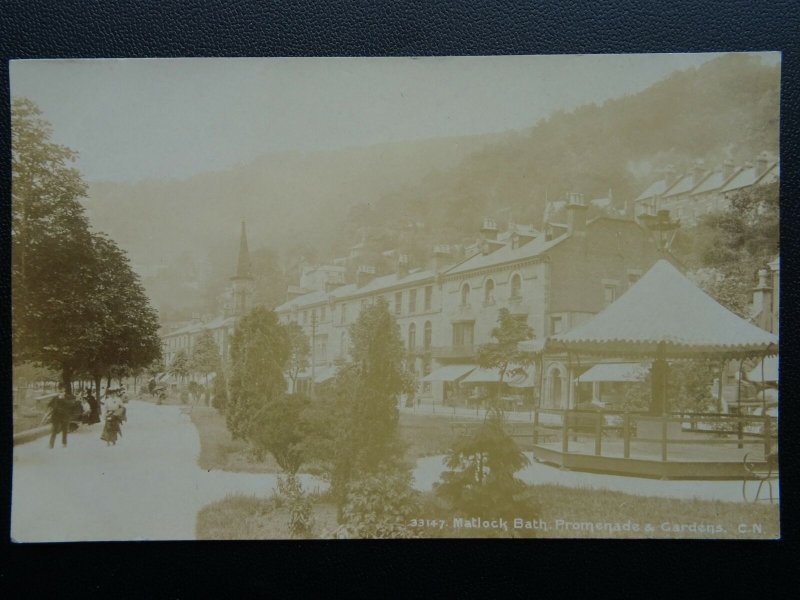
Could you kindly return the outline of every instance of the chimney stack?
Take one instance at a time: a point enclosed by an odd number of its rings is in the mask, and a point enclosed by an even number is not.
[[[356,275],[356,287],[361,288],[372,280],[375,274],[375,268],[373,267],[363,265],[358,267]]]
[[[433,257],[431,269],[434,273],[439,273],[445,270],[446,267],[452,262],[450,246],[448,245],[436,245],[433,249]]]
[[[489,239],[496,240],[498,233],[498,228],[495,220],[490,217],[484,217],[482,226],[480,230],[481,235],[485,239]]]
[[[397,276],[400,278],[407,276],[409,272],[409,258],[407,254],[400,253],[397,258]]]
[[[581,234],[585,232],[586,226],[586,213],[587,207],[582,193],[570,192],[567,196],[567,231],[568,235]]]

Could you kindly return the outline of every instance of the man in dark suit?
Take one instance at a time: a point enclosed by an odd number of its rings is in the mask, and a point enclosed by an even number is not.
[[[74,397],[68,393],[66,394],[57,396],[50,401],[49,406],[51,413],[51,420],[52,426],[49,447],[52,449],[57,436],[60,432],[62,436],[62,446],[67,447],[67,438],[74,405]]]

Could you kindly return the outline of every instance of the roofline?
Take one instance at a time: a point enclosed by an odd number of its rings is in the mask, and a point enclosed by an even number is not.
[[[302,308],[317,306],[328,304],[332,301],[351,300],[364,296],[368,296],[405,287],[414,287],[431,283],[435,283],[436,276],[433,274],[429,275],[413,282],[399,282],[392,285],[377,288],[366,292],[360,291],[340,296],[333,296],[332,293],[327,293],[326,297],[322,300],[303,305]],[[287,312],[295,306],[286,307],[282,305],[275,308],[275,312]],[[309,292],[313,294],[319,292]],[[302,295],[297,298],[302,298]]]

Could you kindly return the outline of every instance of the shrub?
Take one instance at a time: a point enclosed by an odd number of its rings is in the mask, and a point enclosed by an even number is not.
[[[343,509],[343,518],[346,529],[353,537],[366,538],[406,538],[415,537],[416,533],[409,525],[410,520],[419,511],[419,494],[412,488],[410,471],[399,471],[391,473],[374,473],[352,481],[347,489],[346,500]]]
[[[484,422],[475,433],[457,441],[446,460],[446,465],[450,470],[443,473],[441,482],[436,484],[434,488],[437,495],[449,503],[455,512],[469,516],[490,517],[502,516],[512,517],[525,507],[516,497],[525,490],[525,485],[513,475],[530,462],[516,443],[505,431],[502,412],[495,410],[490,412]]]
[[[289,531],[294,537],[309,537],[314,527],[314,521],[312,515],[312,504],[308,495],[304,492],[300,483],[293,473],[286,476],[278,476],[277,483],[279,495],[279,504],[287,506],[290,512]]]

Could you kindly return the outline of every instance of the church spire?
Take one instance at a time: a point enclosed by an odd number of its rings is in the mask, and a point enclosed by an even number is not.
[[[247,241],[245,225],[245,221],[243,219],[241,226],[240,244],[238,258],[236,273],[231,279],[253,279],[252,275],[250,258]]]

